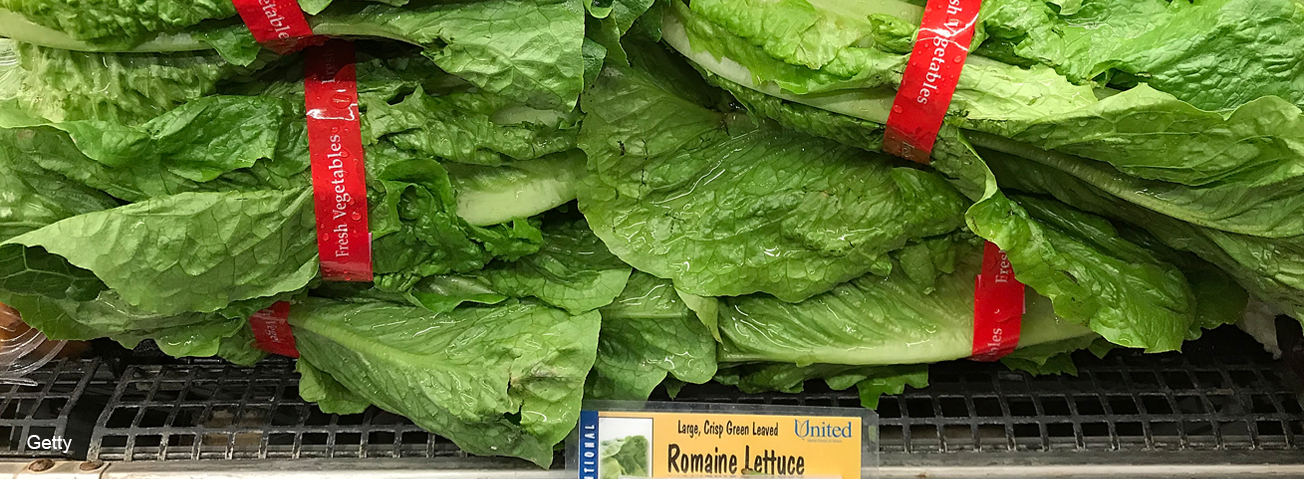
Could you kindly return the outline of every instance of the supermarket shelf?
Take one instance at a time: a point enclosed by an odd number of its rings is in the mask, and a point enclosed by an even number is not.
[[[1103,359],[1080,354],[1078,376],[1032,376],[995,365],[962,361],[932,368],[931,387],[885,398],[879,404],[881,447],[886,459],[966,452],[996,453],[1110,452],[1117,455],[1105,462],[1121,462],[1127,456],[1164,451],[1208,451],[1304,452],[1304,414],[1298,397],[1279,377],[1275,361],[1237,330],[1225,328],[1188,347],[1188,354],[1145,355],[1119,350]],[[96,426],[90,458],[113,461],[224,459],[465,458],[451,442],[426,433],[402,417],[374,409],[357,416],[328,416],[297,397],[297,378],[289,361],[272,359],[248,369],[213,361],[128,367]],[[742,394],[735,389],[716,385],[686,387],[681,400],[760,404],[856,407],[860,402],[854,391],[830,391],[813,382],[804,394]]]
[[[1136,477],[1236,477],[1241,475],[1304,477],[1304,409],[1285,370],[1242,332],[1224,327],[1187,346],[1185,354],[1146,355],[1119,350],[1102,359],[1079,354],[1077,376],[1034,376],[1006,370],[1003,366],[960,361],[932,368],[931,387],[883,398],[879,406],[882,477],[1102,477],[1118,473]],[[67,418],[83,417],[89,448],[64,458],[109,462],[95,477],[191,477],[197,473],[219,471],[226,477],[329,477],[361,474],[380,477],[558,477],[558,471],[542,471],[522,461],[469,457],[446,439],[425,432],[404,418],[374,408],[360,415],[327,415],[297,396],[298,378],[291,361],[274,357],[248,369],[213,360],[181,361],[128,357],[103,361],[63,361],[41,370],[56,380],[49,393],[62,392]],[[689,386],[681,393],[680,400],[762,404],[854,407],[860,404],[854,391],[832,391],[813,381],[805,393],[748,395],[720,385]],[[30,451],[0,449],[0,455],[16,462],[0,464],[0,479],[27,466]],[[19,431],[18,419],[3,416],[0,425]],[[0,399],[11,401],[38,391],[14,391]],[[287,468],[310,471],[308,476],[294,476]]]
[[[475,462],[447,464],[415,459],[367,459],[363,460],[239,461],[221,464],[220,468],[212,462],[185,461],[100,463],[92,462],[0,462],[0,478],[61,479],[176,479],[219,476],[230,479],[350,479],[360,476],[377,479],[561,479],[571,477],[566,471],[557,470],[477,468]],[[878,477],[882,479],[955,478],[1186,478],[1304,477],[1304,464],[1276,464],[1204,463],[1197,462],[1173,462],[1158,464],[1121,464],[1090,466],[1067,464],[960,466],[890,466],[876,470],[866,468],[864,477]],[[1169,460],[1183,460],[1169,456]]]

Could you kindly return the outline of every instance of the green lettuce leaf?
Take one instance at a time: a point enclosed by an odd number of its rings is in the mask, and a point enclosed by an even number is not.
[[[37,166],[31,157],[43,154],[59,156],[83,156],[62,134],[51,131],[0,129],[0,242],[43,227],[60,220],[77,215],[116,207],[120,205],[116,200],[98,190],[86,187]],[[36,144],[46,144],[47,148],[35,149],[27,147]]]
[[[128,48],[136,46],[152,33],[178,31],[210,19],[228,18],[237,15],[232,2],[220,0],[141,2],[111,2],[107,1],[79,2],[62,0],[3,0],[0,4],[7,15],[18,14],[36,24],[67,34],[74,38],[111,48]]]
[[[894,366],[883,368],[877,368],[864,379],[856,383],[858,393],[862,407],[876,410],[882,395],[898,395],[904,393],[907,386],[917,389],[928,387],[928,367],[924,365],[908,365],[906,366]]]
[[[983,6],[982,24],[1005,49],[1018,58],[1050,65],[1076,83],[1100,78],[1125,87],[1129,82],[1142,81],[1198,107],[1213,110],[1229,109],[1265,96],[1276,96],[1304,107],[1304,6],[1292,0],[1220,0],[1201,2],[1183,2],[1111,0],[1084,2],[1077,8],[1054,10],[1047,1],[1009,0]]]
[[[691,7],[672,1],[672,14],[665,17],[665,41],[698,65],[725,79],[772,95],[801,97],[815,106],[844,113],[854,111],[881,123],[886,121],[906,62],[905,51],[891,45],[900,42],[892,38],[911,38],[912,30],[903,27],[889,15],[877,13],[864,26],[842,20],[817,21],[811,28],[813,38],[844,35],[840,30],[868,29],[888,36],[874,34],[844,48],[818,52],[792,53],[820,57],[817,63],[830,56],[834,59],[817,68],[771,56],[765,42],[782,42],[778,39],[752,38],[732,30],[725,25],[739,26],[740,20],[723,17],[723,12],[735,10],[735,18],[746,18],[768,9],[741,6],[744,1],[726,0],[722,2],[693,3]],[[949,108],[951,116],[990,121],[1033,120],[1055,113],[1071,111],[1090,106],[1095,98],[1090,87],[1072,84],[1048,67],[1039,65],[1023,68],[977,57],[969,57]],[[722,18],[713,18],[703,12],[703,5],[723,4]],[[857,7],[873,10],[898,10],[900,2],[886,1],[883,9],[868,3]],[[764,2],[778,8],[804,3],[799,2]],[[820,16],[830,11],[817,8],[808,12]],[[776,47],[778,51],[788,52],[793,47]],[[752,32],[763,37],[768,33],[759,31]],[[822,4],[838,5],[834,2],[817,2]]]
[[[408,289],[392,288],[382,282],[380,290],[359,291],[355,288],[341,287],[319,288],[317,295],[346,300],[358,296],[367,299],[378,299],[421,306],[438,313],[447,312],[465,303],[498,304],[509,298],[533,298],[575,314],[587,312],[610,304],[624,289],[632,269],[614,257],[588,228],[582,217],[575,213],[557,211],[536,219],[543,222],[542,239],[538,251],[512,260],[496,261],[479,270],[462,274],[430,276],[419,281]]]
[[[1138,206],[1199,226],[1240,234],[1278,238],[1300,235],[1304,230],[1304,224],[1299,221],[1301,206],[1300,195],[1302,179],[1297,175],[1278,181],[1261,181],[1262,175],[1244,175],[1249,181],[1231,180],[1192,187],[1165,181],[1141,179],[1127,174],[1110,164],[1045,150],[989,136],[982,136],[982,144],[998,147],[1005,155],[1012,151],[1021,157],[1052,167],[1107,193]],[[1277,167],[1288,168],[1295,159],[1289,159]],[[1282,158],[1290,158],[1290,153],[1282,150]]]
[[[398,103],[368,102],[364,124],[368,143],[384,136],[401,149],[437,156],[450,161],[486,165],[497,165],[514,160],[528,160],[574,148],[578,132],[578,115],[565,112],[532,109],[496,95],[481,92],[469,93],[458,92],[439,96],[428,95],[420,88]]]
[[[328,374],[314,367],[305,360],[296,361],[296,371],[300,373],[299,391],[300,397],[307,401],[315,403],[324,412],[328,414],[358,414],[363,412],[371,406],[370,402],[348,389]]]
[[[709,0],[690,2],[694,12],[758,46],[768,54],[787,63],[817,70],[826,68],[830,71],[839,71],[851,63],[878,52],[896,36],[908,41],[914,30],[896,29],[894,14],[917,21],[921,17],[920,8],[898,2],[842,2],[831,0],[768,2],[752,0]]]
[[[265,358],[269,354],[257,347],[257,341],[249,324],[242,321],[243,326],[233,335],[221,339],[216,355],[234,364],[247,367],[255,364]]]
[[[41,276],[46,271],[77,271],[81,277],[93,278],[116,291],[128,305],[164,315],[217,311],[236,301],[269,296],[302,288],[316,276],[318,267],[311,196],[307,189],[248,193],[186,193],[75,216],[0,243],[0,258],[28,255],[39,249],[59,256],[47,260],[55,264],[60,257],[68,264],[51,268],[27,262],[4,259],[6,267],[27,269],[13,277]],[[7,281],[2,288],[14,291],[37,288],[18,286]],[[67,293],[57,292],[50,297],[67,297]]]
[[[676,293],[680,299],[689,309],[693,310],[701,323],[710,331],[712,336],[717,342],[721,340],[719,329],[719,312],[720,302],[717,298],[701,296],[685,292],[676,288]]]
[[[280,132],[242,132],[240,123],[211,124],[204,121],[215,117],[229,119],[240,118],[215,111],[205,112],[201,105],[214,105],[213,100],[196,100],[197,109],[191,109],[188,104],[177,109],[177,117],[186,117],[188,112],[202,114],[189,117],[194,123],[182,118],[159,136],[169,141],[167,145],[158,145],[152,135],[131,128],[102,123],[106,130],[98,130],[94,121],[73,122],[44,127],[14,129],[0,138],[3,145],[41,169],[60,176],[81,189],[95,189],[120,200],[137,202],[183,193],[253,192],[263,190],[288,190],[304,188],[310,184],[304,122],[282,123]],[[276,139],[276,146],[267,162],[255,158],[267,151],[263,145],[227,146],[210,150],[207,146],[209,142],[234,137]],[[113,166],[89,157],[66,132],[54,131],[60,128],[76,132],[87,144],[86,148],[107,161],[122,163]],[[174,154],[160,156],[145,154],[139,157],[132,157],[131,149],[153,147],[168,148]],[[248,106],[263,103],[252,97],[230,97],[236,105]],[[236,158],[216,156],[210,153],[219,150],[237,154]],[[112,143],[119,139],[129,140],[136,145]],[[235,169],[218,173],[225,168]]]
[[[1025,372],[1034,376],[1049,375],[1064,375],[1077,376],[1078,370],[1070,354],[1066,352],[1062,352],[1052,355],[1034,358],[1013,357],[1009,356],[1001,358],[1001,363],[1012,370]]]
[[[1086,27],[1075,19],[1053,20],[1054,28],[1030,27],[1054,15],[1040,2],[1019,1],[989,3],[984,10],[985,24],[996,38],[1026,38],[1031,46],[1042,35],[1061,35],[1061,27],[1078,33],[1072,50],[1096,52],[1096,37],[1120,28],[1145,30],[1157,38],[1199,30],[1199,36],[1180,45],[1125,43],[1148,53],[1129,59],[1152,64],[1153,69],[1132,72],[1145,78],[1202,75],[1217,69],[1192,67],[1219,57],[1218,68],[1251,68],[1249,88],[1231,87],[1238,82],[1199,83],[1198,92],[1167,88],[1162,81],[1128,85],[1126,91],[1100,90],[1096,94],[1047,68],[1018,69],[979,57],[970,57],[949,115],[955,124],[1000,136],[970,134],[970,140],[981,146],[1044,161],[1030,145],[1078,156],[1058,158],[1056,166],[1140,205],[1189,222],[1236,233],[1273,237],[1298,236],[1299,159],[1304,152],[1299,107],[1290,103],[1299,97],[1299,84],[1286,88],[1278,78],[1290,79],[1291,59],[1301,55],[1293,37],[1222,35],[1201,28],[1223,29],[1262,21],[1272,33],[1304,28],[1298,2],[1271,2],[1262,9],[1247,7],[1251,2],[1223,1],[1196,8],[1157,7],[1164,2],[1146,2],[1146,8],[1132,9],[1121,2],[1096,2],[1091,9],[1091,26],[1109,20],[1109,28]],[[707,15],[711,4],[740,6],[748,2],[724,0],[677,8],[666,39],[700,67],[709,70],[750,106],[771,107],[765,114],[786,116],[793,127],[860,146],[877,147],[877,133],[861,139],[846,134],[847,126],[781,111],[773,102],[755,101],[737,90],[749,89],[871,122],[864,131],[872,132],[887,119],[895,84],[838,86],[830,80],[821,83],[840,92],[818,95],[785,83],[829,74],[823,65],[819,70],[784,57],[777,46],[768,49],[746,41],[764,33],[751,30],[747,21]],[[839,18],[837,9],[815,1],[809,13],[825,20]],[[1188,26],[1182,33],[1157,31],[1154,20],[1163,17]],[[1214,96],[1231,94],[1239,99],[1213,107],[1195,97],[1205,93]],[[819,23],[835,32],[857,32],[864,24]],[[1123,59],[1092,63],[1090,68],[1111,68]],[[1228,45],[1240,42],[1256,56],[1240,57],[1244,52]],[[742,19],[765,9],[739,10]],[[1122,38],[1099,38],[1101,44],[1114,45]],[[1248,90],[1265,96],[1243,97]],[[1268,78],[1268,70],[1285,76]],[[1110,47],[1098,50],[1110,56]],[[1286,100],[1267,93],[1274,90]]]
[[[996,243],[1009,253],[1017,278],[1053,300],[1059,316],[1088,326],[1118,344],[1155,351],[1176,349],[1197,320],[1190,288],[1181,272],[1146,249],[1119,238],[1115,230],[1098,218],[1089,218],[1055,204],[1039,204],[1031,213],[1022,203],[1036,203],[1036,199],[1010,198],[1001,193],[982,160],[953,128],[944,131],[933,153],[935,168],[952,179],[955,187],[977,202],[966,214],[967,223],[976,234]],[[690,32],[677,30],[670,28],[667,40],[701,67],[716,75],[713,80],[738,92],[747,87],[807,106],[761,99],[750,93],[739,95],[762,114],[780,117],[788,126],[871,149],[880,146],[879,127],[886,120],[891,98],[875,87],[821,95],[785,93],[767,83],[773,71],[755,68],[756,47],[712,38],[698,42]],[[958,93],[952,119],[965,127],[1017,136],[1037,128],[1070,136],[1076,131],[1065,118],[1085,119],[1094,112],[1124,110],[1132,98],[1165,98],[1168,105],[1175,101],[1168,95],[1140,88],[1100,100],[1045,69],[1006,75],[988,61],[991,70],[965,68],[971,78],[971,98]],[[1156,142],[1166,134],[1138,117],[1130,124]],[[1103,149],[1126,150],[1119,141],[1107,136],[1083,136]],[[975,132],[968,137],[985,145],[1000,139],[1015,146],[1025,144]],[[685,23],[704,21],[683,8],[676,10]],[[1285,139],[1288,129],[1275,131],[1265,128],[1257,131]],[[741,58],[698,52],[698,48],[715,49]],[[989,83],[1005,77],[1014,82],[1004,87]],[[1173,111],[1196,116],[1189,105]],[[1023,107],[1003,102],[1022,97]],[[859,136],[851,134],[857,125],[867,126]],[[1268,161],[1281,156],[1269,153],[1262,157]],[[1137,158],[1159,159],[1153,152]],[[1021,90],[1008,96],[1003,87]],[[844,119],[833,114],[850,115],[854,119]],[[1223,150],[1204,145],[1210,152]]]
[[[995,0],[984,3],[957,99],[963,105],[967,85],[1002,70],[998,62],[1027,69],[1023,74],[1048,70],[1079,86],[1101,81],[1126,90],[1143,81],[1188,103],[1209,110],[1230,109],[1262,97],[1275,96],[1300,105],[1304,100],[1303,61],[1304,7],[1292,0],[1222,0],[1180,5],[1160,0],[1105,0],[1067,6],[1038,0]],[[697,49],[708,48],[745,65],[766,81],[773,81],[791,92],[804,93],[833,88],[868,88],[899,81],[902,55],[908,51],[922,16],[922,8],[906,1],[882,0],[873,2],[712,0],[691,2],[691,7],[677,2],[676,21],[682,23]],[[1016,80],[1011,86],[1036,89],[1045,85]]]
[[[586,385],[586,397],[593,399],[628,400],[646,400],[657,386],[670,376],[686,383],[701,384],[711,380],[716,373],[716,342],[694,312],[681,300],[670,282],[637,271],[630,279],[624,291],[611,305],[601,308],[602,322],[596,363]]]
[[[1003,248],[1011,258],[1018,279],[1053,299],[1059,316],[1076,320],[1088,319],[1087,325],[1116,344],[1156,351],[1177,350],[1194,322],[1195,303],[1184,276],[1180,270],[1156,257],[1148,250],[1122,239],[1109,223],[1098,217],[1090,216],[1058,202],[1029,197],[1012,197],[1013,201],[1031,218],[1023,225],[1000,224],[995,215],[1016,210],[1005,208],[974,213],[974,222],[983,224],[981,233]]]
[[[445,313],[433,313],[424,308],[386,303],[350,303],[311,298],[293,307],[290,315],[302,361],[329,375],[362,400],[409,418],[427,430],[448,438],[469,454],[518,456],[546,467],[553,461],[553,447],[573,429],[578,416],[585,377],[593,366],[601,319],[597,312],[576,315],[538,304],[511,302],[500,306],[461,308]]]
[[[947,254],[898,254],[898,266],[887,276],[866,275],[796,304],[763,294],[722,299],[720,361],[725,362],[778,362],[803,366],[813,364],[835,364],[859,366],[926,363],[965,358],[972,355],[974,279],[982,267],[982,242],[963,237],[922,248],[953,249],[951,265]],[[1091,335],[1091,330],[1057,316],[1049,299],[1029,291],[1019,344],[1020,348],[1064,339]],[[907,266],[912,256],[922,256],[931,263],[932,277],[907,271],[926,268],[922,266]]]
[[[445,71],[466,79],[480,88],[537,108],[572,108],[583,86],[584,62],[582,52],[585,12],[579,0],[492,0],[476,2],[456,3],[437,2],[408,7],[355,3],[337,3],[310,20],[315,33],[336,36],[376,36],[426,46],[424,53]]]
[[[177,357],[204,357],[219,356],[240,364],[252,364],[265,355],[253,346],[252,332],[244,318],[230,318],[217,313],[200,313],[160,314],[142,310],[127,303],[113,290],[104,290],[92,299],[84,301],[42,294],[38,291],[16,291],[0,290],[0,300],[20,310],[26,323],[46,333],[49,338],[63,340],[88,340],[103,337],[109,337],[132,349],[142,340],[152,339],[164,353]]]
[[[1228,112],[1205,111],[1144,85],[1102,99],[1090,107],[1043,117],[1034,121],[974,122],[972,128],[1052,150],[1109,163],[1120,171],[1134,177],[1189,186],[1216,186],[1220,183],[1234,183],[1249,187],[1285,182],[1298,177],[1298,159],[1304,151],[1304,116],[1298,107],[1273,96],[1257,99]],[[1018,155],[1021,151],[1007,151],[1002,143],[988,142],[986,136],[974,136],[983,146]]]
[[[131,126],[151,119],[188,101],[215,93],[220,81],[251,72],[251,68],[234,66],[212,52],[151,53],[93,53],[63,50],[7,41],[0,50],[15,50],[22,68],[21,83],[13,94],[22,108],[38,116],[54,122],[85,120],[99,120]]]
[[[479,279],[467,277],[450,275],[427,277],[405,293],[411,296],[409,302],[426,308],[437,313],[448,312],[465,303],[496,304],[506,301],[509,297],[496,291]]]
[[[618,63],[628,65],[628,60],[621,39],[633,26],[635,22],[653,6],[656,0],[613,0],[602,2],[596,2],[592,0],[586,0],[585,6],[590,16],[586,19],[586,36],[605,48],[606,52],[606,58]],[[599,3],[606,4],[594,6]]]
[[[1195,322],[1195,302],[1188,283],[1180,270],[1150,250],[1122,238],[1113,225],[1106,220],[1053,200],[1007,195],[997,187],[995,178],[983,161],[955,128],[945,128],[934,152],[935,166],[961,183],[969,183],[967,190],[982,190],[981,197],[966,213],[966,219],[973,232],[997,245],[1006,253],[1018,280],[1050,299],[1058,316],[1086,326],[1115,344],[1158,352],[1178,349]]]
[[[232,96],[208,96],[190,101],[139,126],[127,126],[113,122],[93,120],[65,122],[50,125],[67,132],[85,155],[109,167],[128,167],[143,164],[155,164],[184,179],[196,182],[209,182],[230,171],[251,168],[258,159],[274,157],[281,142],[282,127],[296,111],[282,100],[275,98]]]
[[[240,320],[228,320],[223,322],[214,321],[199,323],[155,332],[151,336],[160,351],[174,357],[209,357],[218,355],[225,339],[237,335],[245,326],[245,322]],[[134,348],[142,338],[129,333],[122,335],[109,335],[127,348]]]
[[[260,96],[216,95],[192,100],[136,127],[100,120],[83,120],[51,124],[71,133],[71,142],[37,128],[19,133],[14,143],[41,167],[128,201],[160,200],[182,192],[267,194],[304,188],[309,184],[301,92],[296,80],[266,83]],[[584,160],[578,150],[569,150],[537,160],[539,165],[511,164],[493,168],[461,167],[451,179],[439,163],[395,146],[387,135],[368,146],[369,190],[376,268],[381,284],[392,290],[404,289],[426,276],[478,270],[494,258],[514,259],[537,251],[540,240],[536,225],[512,220],[534,215],[572,200]],[[383,105],[396,98],[435,97],[423,94],[423,87],[438,83],[421,74],[435,69],[428,61],[405,59],[368,59],[360,64],[360,94],[365,107]],[[497,129],[507,131],[511,125],[528,123],[551,117],[551,132],[573,127],[565,115],[528,109],[486,94],[454,96],[454,101],[428,104],[451,110],[487,101]],[[478,222],[474,227],[457,216],[461,209]],[[465,197],[458,201],[453,181],[466,188]],[[74,142],[89,157],[67,153]]]
[[[1062,171],[1047,167],[1037,162],[1008,155],[992,154],[990,163],[1000,182],[1012,189],[1053,196],[1085,210],[1123,220],[1143,228],[1164,244],[1174,249],[1192,253],[1223,270],[1254,296],[1297,318],[1304,317],[1304,301],[1300,293],[1304,288],[1304,237],[1268,238],[1237,234],[1193,225],[1146,209],[1112,195]],[[1192,281],[1193,287],[1197,286],[1206,291],[1221,290],[1235,294],[1235,289],[1214,282]],[[1223,312],[1235,309],[1237,295],[1219,292],[1231,302],[1221,306],[1212,306]],[[1210,325],[1219,322],[1221,318],[1200,320]],[[1217,276],[1209,275],[1209,281],[1216,281]],[[1202,307],[1201,311],[1208,311],[1211,307]],[[1207,292],[1199,298],[1209,297]]]
[[[379,277],[377,283],[390,292],[409,288],[424,277],[479,270],[497,256],[512,260],[537,251],[543,239],[537,226],[525,220],[516,220],[509,224],[481,227],[471,226],[457,215],[457,202],[448,172],[437,161],[371,148],[368,152],[368,175],[371,182],[368,201],[373,250],[373,270]]]
[[[1098,341],[1110,344],[1098,337],[1088,336],[1079,337],[1046,343],[1025,348],[1020,348],[1001,358],[1000,362],[1011,369],[1023,371],[1033,375],[1064,374],[1076,376],[1078,371],[1070,354],[1076,351],[1089,348]]]
[[[704,296],[736,295],[764,291],[790,301],[800,300],[870,271],[885,274],[891,267],[885,254],[912,239],[948,233],[958,227],[964,199],[941,178],[913,168],[899,167],[890,159],[790,131],[739,113],[712,109],[711,94],[693,74],[651,48],[644,57],[634,56],[635,68],[609,66],[582,100],[587,115],[579,143],[588,155],[590,173],[579,190],[580,207],[596,232],[619,257],[642,271],[674,280],[678,289]]]
[[[457,215],[472,225],[485,226],[506,222],[513,219],[531,217],[570,202],[576,198],[579,183],[586,173],[586,158],[582,151],[576,149],[550,155],[531,161],[514,162],[499,166],[468,165],[455,163],[445,164],[456,193]]]
[[[578,314],[608,305],[624,290],[632,269],[614,256],[592,232],[583,218],[574,219],[553,217],[545,221],[543,240],[538,252],[511,262],[499,262],[473,274],[487,282],[494,290],[511,297],[535,297],[553,306]]]
[[[572,109],[583,86],[584,61],[582,53],[585,15],[580,0],[491,0],[476,2],[429,2],[408,6],[395,6],[396,2],[338,2],[327,7],[308,19],[315,33],[329,36],[385,38],[424,47],[424,53],[444,70],[465,79],[483,89],[538,108]],[[13,0],[0,7],[0,34],[4,36],[56,48],[85,51],[186,52],[181,55],[211,55],[187,52],[217,49],[229,62],[246,65],[254,61],[259,49],[246,27],[233,19],[235,13],[229,2],[221,2],[221,12],[187,4],[178,8],[137,8],[105,2],[94,5],[107,16],[81,14],[81,4],[46,0]]]

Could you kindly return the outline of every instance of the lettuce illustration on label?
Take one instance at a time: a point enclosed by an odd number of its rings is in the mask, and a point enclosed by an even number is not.
[[[649,450],[650,444],[646,436],[634,435],[619,439],[603,441],[601,445],[601,452],[602,460],[600,466],[602,479],[616,479],[624,477],[650,477]]]

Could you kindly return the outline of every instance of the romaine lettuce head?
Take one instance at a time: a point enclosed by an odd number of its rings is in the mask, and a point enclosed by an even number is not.
[[[286,57],[250,70],[187,54],[70,52],[12,43],[22,62],[5,70],[0,157],[6,188],[0,202],[5,301],[26,304],[24,314],[34,323],[57,323],[40,317],[84,319],[79,304],[108,294],[133,317],[218,313],[240,304],[270,305],[279,295],[300,291],[314,284],[318,269],[299,57]],[[377,287],[403,293],[425,278],[453,273],[476,273],[497,259],[509,263],[545,246],[539,214],[571,201],[584,171],[585,155],[574,147],[580,123],[577,111],[537,109],[484,90],[440,70],[432,61],[411,51],[361,50],[357,67],[367,158],[369,205]],[[171,82],[186,82],[201,77],[207,86],[190,90],[169,89]],[[102,337],[157,328],[96,328]],[[609,289],[608,303],[623,287],[623,278]],[[45,74],[67,70],[64,82]],[[450,135],[433,142],[435,130]]]
[[[539,108],[573,107],[582,88],[584,75],[585,12],[580,0],[494,0],[470,2],[335,2],[318,0],[301,5],[312,14],[308,19],[316,34],[354,38],[381,38],[414,45],[443,69],[469,81],[478,87]],[[233,64],[248,65],[259,57],[261,49],[238,17],[231,2],[224,0],[141,2],[43,0],[7,0],[0,4],[0,37],[66,50],[105,52],[191,52],[214,51]]]
[[[681,291],[706,297],[766,292],[791,301],[801,300],[870,271],[885,275],[891,268],[887,253],[914,239],[946,234],[959,228],[966,200],[942,178],[893,159],[790,130],[729,107],[718,91],[707,86],[680,62],[654,45],[630,53],[634,67],[608,66],[582,100],[585,117],[579,145],[588,155],[589,175],[579,189],[580,206],[594,230],[620,258],[642,271],[673,280]]]
[[[976,203],[965,215],[969,228],[1010,252],[1019,278],[1056,301],[1057,311],[1069,318],[1070,303],[1059,296],[1080,286],[1046,275],[1056,286],[1037,284],[1034,271],[1064,269],[1042,260],[1068,248],[1036,246],[1051,230],[1025,222],[1024,200],[1005,196],[999,189],[1035,174],[1026,168],[1001,177],[999,185],[983,164],[988,156],[1003,155],[1030,160],[1059,176],[1032,191],[1052,191],[1068,205],[1143,226],[1168,247],[1188,251],[1229,272],[1255,296],[1303,319],[1304,284],[1288,272],[1304,269],[1291,242],[1304,235],[1304,113],[1304,47],[1304,5],[1290,0],[1186,3],[1105,1],[1063,3],[1006,0],[984,3],[972,50],[934,154],[933,165]],[[786,127],[866,149],[877,150],[922,9],[901,1],[864,2],[708,0],[673,3],[664,16],[664,40],[755,114],[775,119]],[[1156,291],[1180,292],[1159,283],[1174,285],[1172,269],[1132,275]],[[1078,189],[1057,183],[1070,181],[1090,185],[1093,195],[1064,194]],[[1165,349],[1177,346],[1170,340],[1130,344]],[[1097,286],[1085,288],[1097,294],[1126,288]],[[1128,250],[1089,240],[1112,253]],[[1109,284],[1110,269],[1105,267],[1096,276]],[[1164,310],[1190,301],[1169,300]],[[1042,224],[1055,215],[1033,219]]]
[[[1007,250],[1018,279],[1049,300],[1059,318],[1090,328],[1115,344],[1155,351],[1175,350],[1197,327],[1198,308],[1184,272],[1149,249],[1121,237],[1110,222],[1058,202],[1004,194],[963,131],[948,126],[934,154],[939,175],[903,165],[846,144],[798,134],[752,115],[772,115],[780,123],[862,147],[875,143],[875,128],[862,128],[865,122],[795,103],[760,102],[749,112],[731,110],[728,102],[654,47],[631,49],[631,68],[608,66],[583,99],[586,119],[579,143],[589,156],[590,176],[581,184],[580,205],[597,233],[617,255],[640,270],[673,280],[683,292],[704,296],[735,296],[766,292],[781,305],[805,300],[867,273],[883,278],[901,267],[891,256],[906,245],[942,238],[960,229],[954,221],[961,216],[969,230]],[[882,358],[871,364],[891,364],[903,361]]]

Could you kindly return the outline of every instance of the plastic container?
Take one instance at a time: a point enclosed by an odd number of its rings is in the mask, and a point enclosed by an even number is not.
[[[0,384],[14,384],[26,386],[36,386],[37,382],[24,377],[58,357],[78,354],[85,349],[84,343],[75,343],[73,348],[68,348],[69,342],[50,340],[47,336],[23,322],[19,313],[10,307],[0,302]]]

